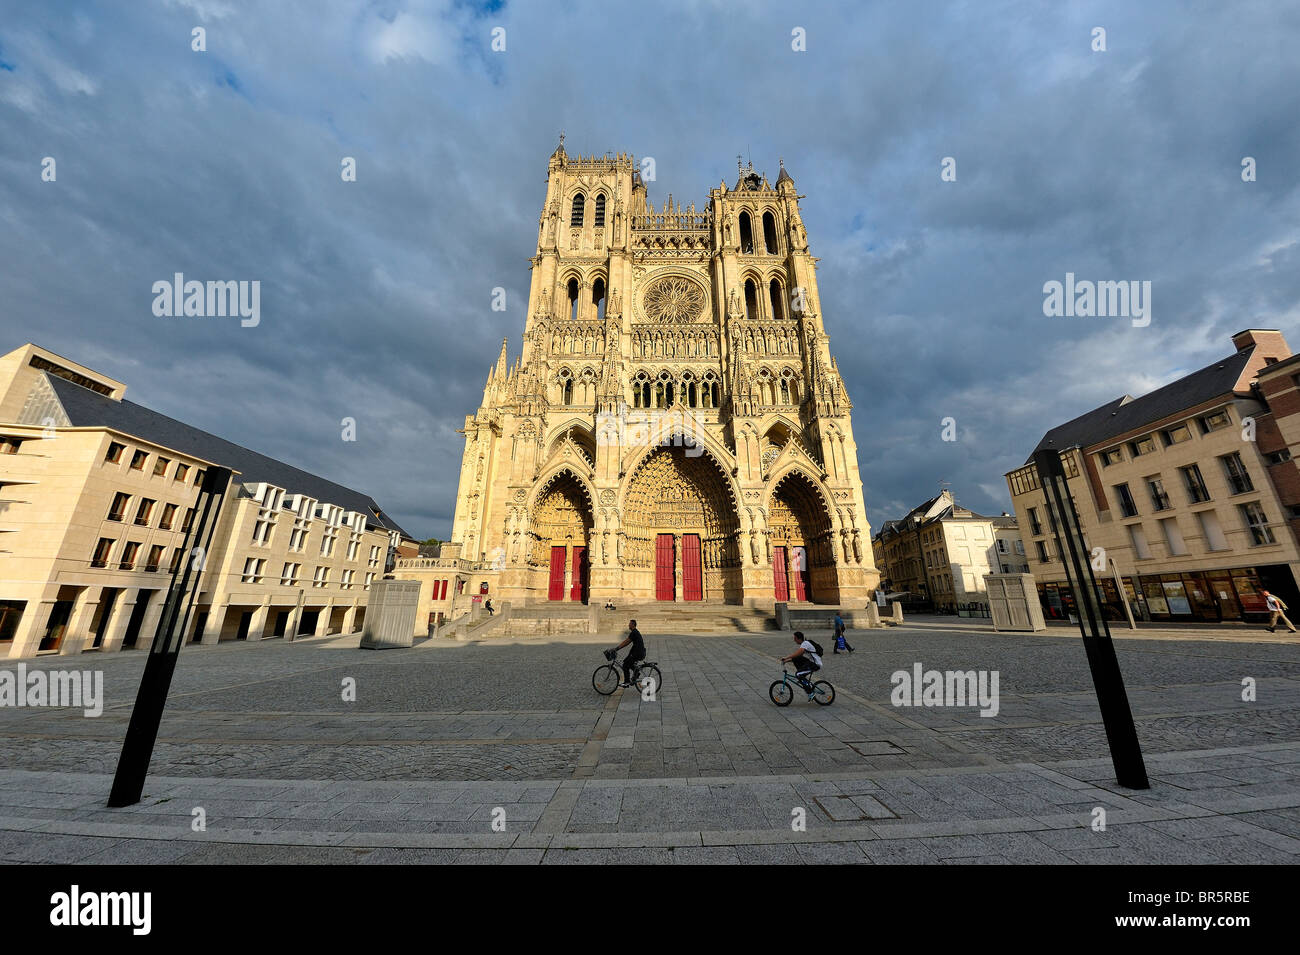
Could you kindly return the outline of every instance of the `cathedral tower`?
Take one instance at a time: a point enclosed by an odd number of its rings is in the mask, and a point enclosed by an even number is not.
[[[506,344],[489,370],[482,405],[467,420],[451,552],[492,574],[491,592],[520,605],[546,601],[706,601],[770,606],[776,600],[834,603],[862,601],[877,584],[847,395],[824,331],[815,271],[793,181],[782,165],[775,185],[748,166],[731,187],[720,182],[702,209],[666,198],[656,209],[631,155],[569,156],[561,144],[549,159],[547,190],[539,222],[521,359],[509,366]]]

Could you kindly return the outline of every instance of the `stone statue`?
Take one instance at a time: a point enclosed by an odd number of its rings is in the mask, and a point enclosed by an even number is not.
[[[602,559],[604,564],[608,565],[610,561],[610,552],[609,531],[606,529],[603,533],[602,550]]]
[[[757,537],[752,531],[750,536],[751,544],[751,551],[754,564],[758,565],[760,561],[760,550]]]
[[[855,529],[853,533],[853,552],[855,563],[861,563],[862,559],[862,554],[860,532]]]
[[[728,306],[728,317],[732,319],[739,319],[742,313],[742,309],[738,289],[732,288]]]

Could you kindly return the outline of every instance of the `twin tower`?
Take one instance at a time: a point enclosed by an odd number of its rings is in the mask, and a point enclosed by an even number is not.
[[[450,551],[489,584],[490,594],[520,606],[552,601],[701,601],[770,607],[774,601],[863,604],[876,583],[848,397],[824,330],[815,272],[793,182],[783,165],[775,185],[748,166],[731,187],[720,182],[701,209],[668,201],[656,209],[631,155],[569,156],[561,143],[549,160],[520,359],[509,365],[506,342],[488,377],[481,406],[465,420],[465,442]]]

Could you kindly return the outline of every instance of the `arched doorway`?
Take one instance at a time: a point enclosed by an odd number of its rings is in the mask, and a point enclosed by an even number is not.
[[[535,505],[531,526],[533,564],[545,569],[547,600],[586,602],[589,588],[589,569],[588,546],[593,522],[590,504],[585,488],[572,473],[565,471],[556,476],[540,494]]]
[[[714,461],[696,448],[676,447],[659,447],[646,458],[631,477],[624,499],[623,531],[625,536],[624,573],[628,585],[642,596],[665,601],[738,601],[742,595],[741,564],[738,540],[739,524],[725,478]]]
[[[769,501],[768,525],[770,532],[775,599],[779,601],[812,602],[838,599],[838,587],[832,542],[832,522],[820,494],[807,477],[793,470],[778,482]]]

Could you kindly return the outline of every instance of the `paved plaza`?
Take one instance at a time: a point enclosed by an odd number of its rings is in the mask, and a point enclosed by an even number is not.
[[[824,674],[838,690],[834,705],[773,706],[766,694],[792,644],[789,634],[647,635],[649,654],[666,678],[654,701],[628,690],[600,698],[589,680],[612,636],[458,643],[434,639],[405,650],[365,651],[350,637],[185,648],[181,656],[142,802],[127,810],[104,806],[145,658],[141,652],[29,660],[29,668],[103,670],[106,701],[102,717],[86,718],[79,709],[2,708],[0,717],[0,860],[13,863],[438,862],[663,862],[830,861],[933,863],[1293,863],[1300,860],[1300,640],[1240,629],[1119,635],[1116,644],[1153,787],[1145,792],[1116,786],[1078,631],[996,635],[982,622],[926,620],[891,629],[849,633],[855,654],[828,656]],[[981,717],[978,706],[894,706],[892,674],[922,669],[998,671],[998,715]],[[1243,680],[1253,684],[1255,699],[1243,701]]]

